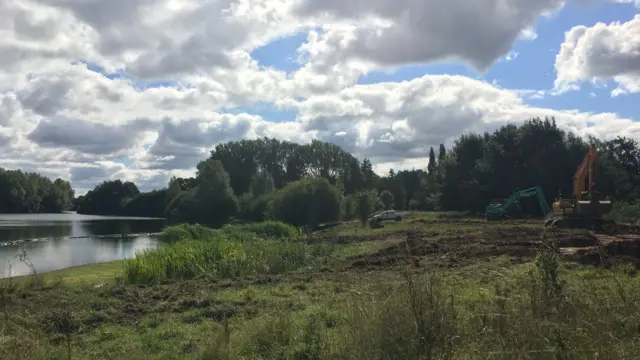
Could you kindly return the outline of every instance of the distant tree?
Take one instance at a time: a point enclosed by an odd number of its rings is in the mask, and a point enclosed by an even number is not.
[[[374,181],[375,177],[372,167],[371,161],[369,159],[365,158],[362,163],[361,167],[361,171],[363,175],[364,179],[365,187],[367,189],[372,189],[374,185]]]
[[[246,193],[238,198],[238,210],[237,217],[245,221],[256,222],[264,221],[269,202],[273,194],[273,193],[255,197],[250,193]]]
[[[362,186],[359,172],[354,169],[358,160],[351,154],[334,144],[314,140],[309,144],[302,145],[289,142],[281,142],[275,139],[262,138],[254,140],[244,140],[218,144],[211,153],[210,159],[221,161],[230,178],[230,182],[235,194],[239,196],[250,191],[251,183],[254,174],[260,169],[267,172],[272,178],[276,189],[282,188],[285,184],[308,177],[318,177],[327,179],[331,184],[343,183],[346,191],[351,192]]]
[[[370,216],[376,209],[378,200],[375,191],[369,191],[365,190],[358,193],[354,195],[355,201],[355,210],[358,218],[364,226],[365,225]]]
[[[269,194],[274,191],[275,187],[273,178],[269,172],[262,170],[258,170],[253,176],[250,185],[250,192],[253,197],[258,197],[264,195]]]
[[[442,161],[443,161],[446,155],[446,150],[444,144],[440,144],[439,149],[438,160],[438,164]]]
[[[131,182],[123,182],[119,179],[114,181],[106,181],[98,185],[92,190],[87,193],[84,198],[77,211],[79,214],[104,215],[121,215],[125,206],[134,198],[141,193],[135,184]]]
[[[383,190],[379,195],[379,200],[381,201],[383,205],[385,210],[389,210],[393,208],[394,202],[394,197],[392,193],[386,190]]]
[[[166,215],[170,222],[184,222],[204,224],[216,227],[225,224],[236,212],[238,208],[237,200],[230,185],[230,180],[220,161],[216,160],[208,159],[198,164],[196,177],[197,185],[189,191],[182,192],[175,198],[171,202],[168,206],[166,211]]]
[[[124,206],[120,212],[120,215],[128,216],[147,217],[164,217],[165,209],[167,205],[167,195],[168,189],[163,189],[161,190],[155,190],[148,192],[141,193],[136,196]]]
[[[53,182],[49,179],[36,173],[28,173],[17,170],[6,170],[0,167],[0,213],[57,213],[71,209],[74,196],[74,192],[68,181],[57,179]]]
[[[432,175],[435,174],[435,173],[437,166],[435,154],[433,147],[431,147],[429,153],[429,160],[427,168],[428,170],[428,174]]]
[[[356,216],[356,205],[355,198],[356,194],[352,194],[345,197],[342,202],[342,214],[341,219],[344,220],[351,220],[355,218]]]
[[[340,219],[341,194],[337,188],[329,183],[328,180],[320,178],[298,180],[289,184],[275,193],[269,204],[268,213],[271,218],[285,222],[295,226],[313,228],[322,223],[336,221]]]

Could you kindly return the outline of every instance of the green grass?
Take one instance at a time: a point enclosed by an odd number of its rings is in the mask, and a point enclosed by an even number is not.
[[[128,283],[146,283],[169,279],[189,279],[201,275],[207,274],[223,278],[230,278],[242,276],[264,274],[277,274],[297,269],[306,265],[311,265],[313,260],[321,255],[330,255],[331,248],[320,245],[269,243],[260,242],[246,243],[227,242],[221,239],[211,239],[209,240],[185,240],[155,251],[146,252],[126,261],[125,266],[124,277]]]
[[[267,274],[277,274],[312,265],[317,258],[331,256],[332,247],[324,244],[309,245],[301,243],[289,243],[278,241],[263,240],[247,241],[238,241],[237,236],[229,238],[227,229],[220,232],[210,233],[201,232],[200,238],[182,240],[156,250],[148,251],[139,254],[134,258],[124,261],[124,279],[129,283],[147,283],[170,279],[189,279],[202,275],[210,275],[222,278],[230,278],[250,275]],[[251,233],[256,234],[260,231],[273,235],[283,235],[277,225],[267,223],[264,227],[253,226]],[[238,231],[233,229],[232,234]]]
[[[313,244],[260,238],[253,231],[240,237],[238,228],[229,233],[194,228],[187,238],[176,237],[175,243],[126,262],[131,268],[122,274],[123,263],[107,263],[64,270],[40,280],[11,287],[0,281],[0,359],[67,359],[70,344],[72,359],[512,359],[636,359],[640,349],[640,279],[635,268],[624,264],[610,270],[559,261],[552,251],[543,252],[538,261],[514,264],[508,254],[480,259],[467,265],[450,268],[412,265],[361,269],[351,267],[350,257],[370,254],[403,241],[403,232],[413,227],[435,241],[446,241],[446,237],[529,224],[492,224],[470,221],[457,224],[439,223],[412,223],[410,219],[376,232],[345,225],[337,229],[363,240],[342,244],[331,241],[326,232],[315,235]],[[129,282],[106,281],[106,277],[130,274]],[[412,219],[452,219],[434,214],[418,215]],[[93,281],[107,285],[95,287]]]
[[[21,283],[37,280],[35,281],[43,281],[46,283],[53,283],[62,282],[69,285],[84,285],[91,284],[95,285],[109,282],[113,282],[115,278],[123,275],[123,265],[124,261],[110,261],[112,262],[97,263],[88,265],[72,267],[40,274],[15,277],[11,280]],[[6,278],[1,281],[7,281]]]
[[[290,241],[295,240],[298,236],[298,230],[293,226],[277,221],[267,221],[259,223],[253,223],[241,225],[227,225],[222,228],[223,232],[228,233],[251,233],[261,238],[268,239],[273,239],[285,241]]]

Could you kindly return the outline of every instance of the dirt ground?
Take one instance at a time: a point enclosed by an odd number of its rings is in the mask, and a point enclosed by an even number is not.
[[[410,230],[399,231],[392,235],[406,237],[406,241],[396,245],[391,245],[374,253],[351,258],[350,268],[372,269],[412,264],[417,268],[449,268],[463,266],[498,256],[508,255],[514,264],[532,260],[543,245],[543,236],[551,237],[560,249],[560,254],[564,259],[584,264],[609,266],[622,263],[628,263],[640,268],[640,227],[620,225],[614,229],[608,229],[606,234],[593,233],[587,230],[564,229],[544,231],[541,221],[539,227],[530,221],[504,223],[498,226],[486,226],[476,222],[477,226],[469,226],[470,222],[464,219],[454,220],[414,221],[420,225]],[[369,237],[340,238],[339,243],[377,240],[381,238],[373,234]],[[450,229],[457,229],[451,234],[447,233],[443,234],[435,230],[429,230],[429,225],[444,224]]]

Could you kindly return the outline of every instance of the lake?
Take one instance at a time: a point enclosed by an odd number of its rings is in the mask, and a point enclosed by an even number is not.
[[[157,235],[165,225],[165,219],[81,215],[74,213],[57,214],[0,214],[0,278],[30,274],[34,271],[28,263],[32,264],[36,272],[41,273],[76,266],[132,258],[139,251],[157,248],[161,245]],[[21,260],[20,254],[26,254],[28,261]]]

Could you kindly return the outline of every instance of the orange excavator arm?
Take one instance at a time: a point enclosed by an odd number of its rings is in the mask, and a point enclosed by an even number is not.
[[[585,180],[589,179],[588,180],[588,188],[590,193],[593,193],[595,185],[595,169],[597,158],[597,152],[596,148],[592,145],[590,145],[588,151],[579,167],[578,167],[574,176],[574,193],[576,200],[580,199],[585,188]]]

